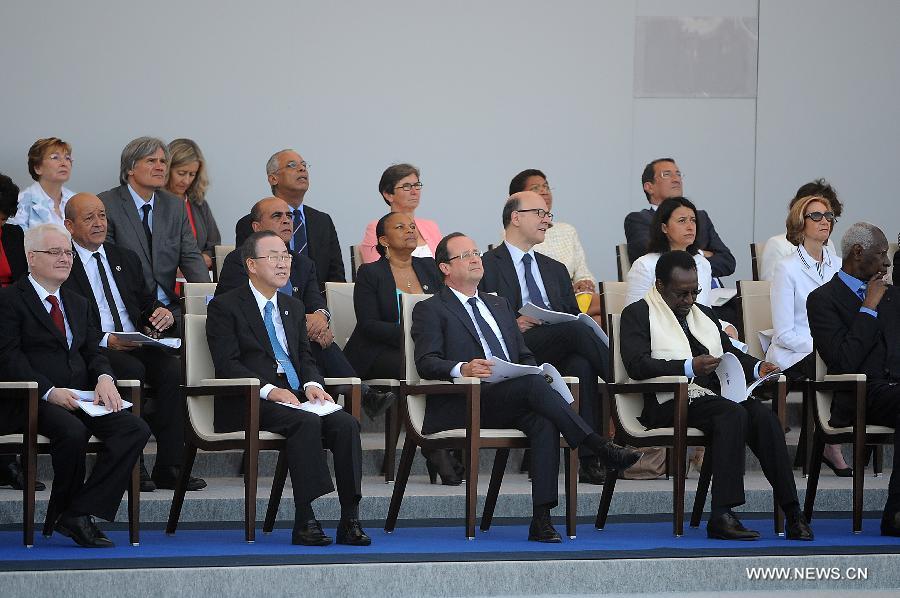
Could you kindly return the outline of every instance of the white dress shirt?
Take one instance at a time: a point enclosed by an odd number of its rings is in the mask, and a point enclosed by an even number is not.
[[[762,255],[756,258],[761,261],[759,272],[759,276],[760,280],[765,280],[772,281],[774,277],[775,268],[780,260],[794,253],[797,247],[788,241],[784,232],[782,234],[773,236],[765,242]],[[826,245],[833,256],[838,254],[830,237]]]
[[[655,283],[656,279],[655,271],[657,263],[661,255],[660,253],[648,253],[634,262],[626,277],[627,287],[626,306],[643,298]],[[698,283],[701,291],[695,302],[705,306],[710,306],[710,291],[712,282],[711,265],[707,258],[699,251],[693,257],[697,267]]]
[[[278,341],[284,350],[285,354],[290,355],[286,336],[278,304],[278,292],[276,291],[271,298],[267,298],[255,288],[252,282],[248,282],[252,293],[257,303],[263,322],[265,322],[265,307],[268,302],[272,302],[274,307],[272,311],[272,319]],[[266,384],[260,388],[260,399],[266,399],[271,391],[276,387],[271,384]],[[304,391],[308,386],[312,385],[324,390],[320,384],[316,382],[305,382],[303,386]],[[276,361],[277,369],[277,373],[283,374],[284,370],[281,365]],[[300,371],[296,372],[299,378]]]
[[[525,252],[508,242],[504,242],[512,258],[516,271],[522,298],[522,304],[535,303],[531,297],[526,284],[525,275],[525,266],[523,259]],[[531,272],[538,287],[541,292],[543,303],[551,309],[552,309],[545,286],[542,279],[535,255],[534,248],[527,252],[532,257],[531,266]]]
[[[122,324],[123,332],[133,332],[138,331],[131,320],[112,273],[111,266],[105,253],[104,246],[100,246],[97,251],[101,256],[115,304],[115,306],[108,306],[98,266],[96,260],[93,256],[94,252],[84,248],[73,241],[73,245],[82,263],[99,309],[101,321],[101,330],[105,333],[100,344],[101,347],[107,347],[109,334],[116,331],[111,309],[116,309]]]
[[[490,359],[493,355],[480,327],[475,319],[472,307],[468,302],[471,297],[467,296],[459,291],[448,286],[448,287],[460,301],[472,321],[479,336],[479,340],[486,358]],[[499,327],[495,319],[483,301],[476,293],[477,305],[480,313],[495,334],[507,356],[509,355],[509,351]],[[456,378],[462,376],[461,369],[465,362],[459,362],[451,371],[451,377]],[[499,359],[504,359],[500,355]]]

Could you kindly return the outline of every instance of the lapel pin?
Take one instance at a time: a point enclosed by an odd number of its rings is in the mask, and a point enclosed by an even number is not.
[[[120,265],[116,265],[115,268],[115,270],[120,272],[122,269]]]
[[[423,290],[427,291],[428,289],[429,291],[429,286],[427,285],[423,285]]]
[[[285,310],[284,313],[285,316],[288,316],[289,314],[288,310]]]

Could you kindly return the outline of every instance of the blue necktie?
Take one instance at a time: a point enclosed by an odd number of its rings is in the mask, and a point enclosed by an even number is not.
[[[300,381],[295,369],[288,355],[285,351],[278,339],[274,325],[272,313],[274,309],[274,304],[270,301],[265,304],[265,314],[264,321],[268,334],[270,342],[277,360],[284,371],[290,385],[293,390],[298,390],[300,387]]]
[[[296,208],[294,211],[294,225],[295,227],[293,237],[293,248],[296,253],[304,255],[308,257],[309,252],[308,249],[307,233],[301,210]]]
[[[522,258],[522,262],[524,266],[524,272],[526,285],[530,298],[530,302],[538,307],[545,309],[550,309],[548,305],[544,303],[541,292],[536,282],[531,270],[532,258],[530,254],[526,253]]]
[[[866,296],[867,285],[863,284],[857,289],[856,293],[862,301],[864,301]]]
[[[501,358],[507,361],[509,360],[498,338],[488,323],[480,312],[477,303],[477,298],[473,297],[468,299],[468,302],[472,308],[473,313],[476,325],[484,337],[493,356]]]

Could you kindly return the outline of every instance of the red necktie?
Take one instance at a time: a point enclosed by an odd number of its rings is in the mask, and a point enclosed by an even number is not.
[[[65,324],[63,314],[59,305],[58,299],[52,295],[48,295],[46,299],[51,305],[50,316],[54,323],[64,337],[66,334]]]

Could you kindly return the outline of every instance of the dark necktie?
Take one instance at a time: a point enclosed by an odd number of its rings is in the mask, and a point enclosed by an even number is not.
[[[307,233],[301,210],[296,208],[294,211],[294,224],[295,228],[293,236],[293,248],[296,253],[304,255],[308,257],[309,254],[308,247]]]
[[[476,297],[472,297],[467,300],[472,309],[476,325],[485,339],[487,343],[492,355],[503,359],[507,361],[509,360],[498,338],[488,323],[479,310]]]
[[[864,301],[866,296],[867,286],[868,285],[864,284],[857,289],[856,293],[862,301]]]
[[[114,299],[110,283],[103,263],[101,254],[96,252],[92,254],[96,260],[105,298],[115,326],[115,331],[120,332],[124,330],[118,310],[118,307]]]
[[[150,250],[151,260],[152,262],[152,235],[149,218],[152,207],[150,204],[146,204],[141,207],[143,213],[142,222],[145,235],[147,240],[148,246]]]
[[[551,309],[543,300],[542,295],[531,270],[532,258],[530,254],[526,253],[522,258],[522,262],[524,266],[524,272],[526,285],[530,298],[530,302],[538,307],[545,309]]]
[[[64,337],[66,336],[66,332],[64,318],[63,314],[59,305],[58,299],[52,295],[48,295],[46,300],[51,306],[49,314],[54,324]]]

